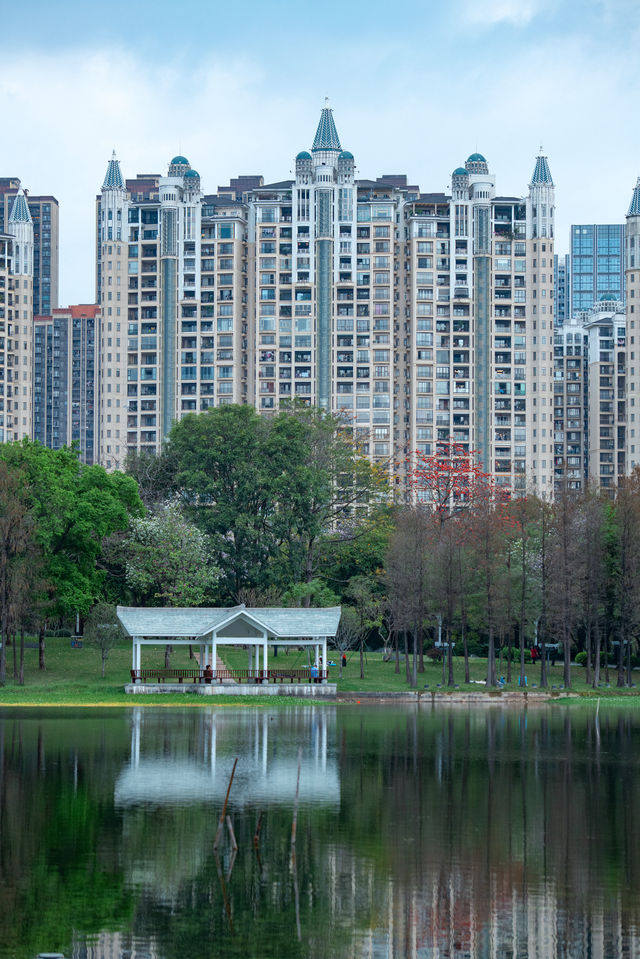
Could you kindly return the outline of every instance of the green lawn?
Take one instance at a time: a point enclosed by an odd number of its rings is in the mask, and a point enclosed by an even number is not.
[[[7,685],[0,689],[0,705],[211,705],[210,697],[164,694],[135,697],[125,695],[123,687],[128,680],[131,663],[131,642],[126,640],[109,654],[105,679],[100,678],[100,653],[86,646],[80,649],[71,648],[69,639],[46,639],[46,671],[38,670],[38,649],[25,649],[25,686],[21,687],[13,680],[13,649],[7,649]],[[362,692],[398,692],[407,690],[404,662],[400,663],[400,672],[396,674],[394,661],[384,663],[380,652],[365,655],[364,679],[360,679],[359,654],[351,653],[340,680],[338,665],[329,667],[330,681],[337,682],[339,691]],[[418,674],[418,690],[445,688],[442,678],[442,665],[425,660],[425,672]],[[226,697],[216,700],[216,705],[293,703],[291,697]],[[273,666],[301,668],[307,665],[307,654],[292,649],[287,656],[281,647],[277,659],[269,658]],[[229,667],[247,668],[247,651],[225,646],[220,653]],[[453,659],[455,679],[461,690],[480,692],[486,690],[482,684],[463,684],[464,664],[461,657]],[[572,691],[597,696],[585,683],[586,670],[582,667],[572,666]],[[616,671],[610,669],[610,689],[603,688],[597,693],[609,697],[634,697],[640,690],[616,690]],[[164,664],[164,648],[147,647],[144,651],[144,665],[159,666]],[[171,660],[174,666],[191,666],[187,647],[176,647]],[[486,673],[486,660],[478,658],[471,661],[471,679],[482,680]],[[562,682],[562,663],[550,670],[549,685],[560,689]],[[540,667],[528,665],[526,669],[530,691],[539,681]],[[505,689],[517,690],[517,666],[512,669],[513,681]],[[497,674],[506,676],[506,664],[503,663]],[[338,655],[328,657],[338,663]]]

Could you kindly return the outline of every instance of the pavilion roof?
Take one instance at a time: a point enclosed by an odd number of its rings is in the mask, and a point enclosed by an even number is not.
[[[242,619],[264,629],[268,634],[278,638],[316,637],[335,636],[341,615],[341,607],[315,608],[250,608],[240,605],[235,607],[191,608],[165,607],[117,607],[118,618],[128,635],[150,638],[155,637],[197,637],[204,636],[238,619]]]

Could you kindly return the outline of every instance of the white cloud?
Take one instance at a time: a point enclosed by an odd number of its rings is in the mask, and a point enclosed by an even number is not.
[[[570,222],[621,222],[640,168],[640,129],[628,119],[635,116],[640,87],[633,44],[618,43],[615,58],[601,56],[597,39],[564,36],[544,41],[527,37],[499,52],[482,41],[457,51],[457,41],[436,36],[426,51],[421,41],[356,43],[350,37],[332,48],[333,60],[354,67],[340,75],[340,87],[327,90],[326,57],[321,66],[311,53],[304,69],[293,75],[287,63],[229,48],[220,59],[210,55],[194,68],[191,62],[143,63],[125,49],[70,51],[58,54],[5,55],[0,87],[5,135],[0,146],[0,176],[17,175],[32,192],[56,194],[61,204],[61,303],[91,301],[94,295],[94,201],[114,146],[128,178],[139,172],[164,173],[172,155],[184,152],[201,175],[207,193],[241,173],[262,173],[269,180],[289,177],[297,150],[310,147],[325,92],[331,94],[342,145],[354,152],[362,177],[403,171],[424,190],[448,190],[451,171],[477,148],[487,156],[501,194],[525,193],[540,142],[545,146],[557,186],[559,252],[564,252]],[[493,1],[491,16],[514,5]]]
[[[521,27],[529,24],[541,11],[545,4],[539,0],[486,0],[482,4],[475,0],[468,0],[464,6],[464,16],[470,23],[489,26],[505,23]]]

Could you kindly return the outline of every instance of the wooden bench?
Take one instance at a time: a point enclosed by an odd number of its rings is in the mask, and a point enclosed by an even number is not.
[[[213,671],[210,677],[205,676],[204,670],[199,668],[181,668],[147,667],[130,670],[131,683],[148,682],[164,683],[170,681],[182,684],[184,680],[207,684],[228,682],[241,683],[261,683],[265,681],[281,684],[286,681],[290,683],[319,683],[325,681],[328,677],[327,671],[319,670],[317,677],[311,676],[310,668],[298,669],[274,669],[266,671],[242,669],[232,669],[224,668]]]
[[[131,683],[153,681],[159,683],[168,681],[176,681],[181,684],[185,680],[192,680],[195,684],[204,680],[203,670],[196,668],[165,668],[163,667],[149,668],[131,669]]]

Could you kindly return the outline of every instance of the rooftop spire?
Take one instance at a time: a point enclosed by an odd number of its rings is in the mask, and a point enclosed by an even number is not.
[[[538,155],[534,171],[531,182],[531,185],[542,185],[553,186],[553,182],[550,170],[546,156]]]
[[[24,192],[21,188],[16,195],[12,206],[8,223],[31,223],[32,219]]]
[[[341,146],[333,117],[332,111],[328,104],[328,98],[325,98],[325,106],[322,110],[320,119],[312,147],[312,151],[332,150],[341,151]]]
[[[109,161],[106,173],[102,187],[103,189],[114,188],[124,189],[125,186],[121,171],[119,162],[116,157],[116,153],[114,148],[112,155],[112,157]]]
[[[633,193],[627,216],[631,216],[640,215],[640,177],[638,177]]]

